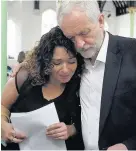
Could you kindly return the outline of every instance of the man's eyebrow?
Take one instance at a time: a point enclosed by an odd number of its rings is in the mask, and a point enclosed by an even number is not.
[[[76,35],[83,34],[81,33],[87,32],[87,33],[91,31],[91,29],[87,28],[83,30],[78,33],[77,34],[76,32],[74,36],[69,34],[64,34],[67,38],[71,38],[75,36]]]
[[[74,37],[72,35],[66,34],[64,35],[68,38]]]
[[[85,32],[87,32],[87,33],[91,31],[89,28],[85,29],[78,34],[81,34]]]

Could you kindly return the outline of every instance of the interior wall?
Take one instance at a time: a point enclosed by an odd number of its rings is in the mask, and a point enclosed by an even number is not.
[[[15,32],[15,37],[11,34],[9,36],[7,44],[8,44],[8,52],[10,51],[14,51],[16,55],[15,58],[17,57],[18,52],[23,51],[21,50],[26,51],[32,49],[35,44],[39,40],[41,36],[42,24],[42,13],[48,9],[52,9],[52,10],[56,11],[56,1],[40,1],[40,10],[38,11],[34,10],[34,2],[32,1],[11,1],[13,2],[8,2],[8,19],[13,21],[15,23],[15,27],[16,31]],[[124,15],[117,17],[116,18],[115,10],[115,6],[114,6],[112,1],[107,1],[104,7],[105,20],[107,21],[108,25],[108,31],[112,33],[113,34],[115,34],[128,37],[130,36],[130,18],[129,14]],[[135,15],[135,20],[134,22],[136,27],[136,12]],[[136,29],[135,27],[135,32],[134,36],[136,39]],[[14,38],[15,38],[15,42],[14,44],[12,43],[13,39]],[[12,33],[13,32],[12,28],[10,32],[7,33]],[[110,17],[107,16],[111,13]]]
[[[10,30],[10,31],[8,30],[9,35],[8,36],[10,40],[11,38],[10,42],[9,39],[7,45],[9,45],[8,50],[8,52],[14,51],[16,55],[15,56],[16,59],[17,57],[18,52],[22,51],[26,51],[32,49],[37,41],[39,41],[40,37],[41,37],[42,19],[42,13],[48,9],[51,9],[56,11],[56,1],[41,1],[40,4],[40,10],[38,11],[34,9],[34,2],[32,1],[11,1],[13,2],[8,2],[8,20],[12,20],[15,24],[16,29],[14,38],[10,33],[13,33],[13,29],[9,28]],[[12,41],[14,41],[13,38],[15,39],[15,43],[13,45]]]

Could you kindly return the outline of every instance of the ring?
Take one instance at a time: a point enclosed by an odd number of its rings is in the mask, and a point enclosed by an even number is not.
[[[14,140],[15,137],[16,139],[16,132],[14,130],[13,136],[11,140],[11,142],[14,142],[13,140]]]
[[[14,130],[13,136],[15,139],[16,135],[16,131]]]
[[[14,138],[15,138],[14,136],[11,140],[11,142],[14,142]]]

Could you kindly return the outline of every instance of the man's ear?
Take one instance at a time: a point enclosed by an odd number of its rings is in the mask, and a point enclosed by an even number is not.
[[[99,19],[99,26],[100,28],[104,28],[104,15],[102,14],[100,14],[98,21]]]

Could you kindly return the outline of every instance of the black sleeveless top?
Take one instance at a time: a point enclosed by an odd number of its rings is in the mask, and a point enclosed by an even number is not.
[[[80,103],[78,95],[79,86],[80,84],[80,80],[78,79],[77,78],[75,83],[74,81],[72,82],[67,84],[62,94],[56,98],[49,101],[44,98],[43,95],[42,90],[42,86],[37,86],[31,87],[31,88],[27,94],[22,98],[20,99],[19,97],[16,101],[15,104],[12,105],[11,112],[17,113],[34,111],[35,110],[40,108],[46,106],[51,103],[54,102],[58,115],[60,122],[64,122],[66,125],[70,125],[74,123],[77,131],[77,133],[75,136],[71,137],[65,141],[67,150],[83,150],[84,148],[81,131],[81,122],[80,118],[81,110]],[[7,149],[14,150],[19,149],[19,145],[14,143],[9,144],[10,148]],[[21,90],[20,94],[20,96],[22,92]],[[50,117],[48,118],[51,118],[51,115],[49,115]],[[16,81],[16,85],[17,87],[17,83]]]

